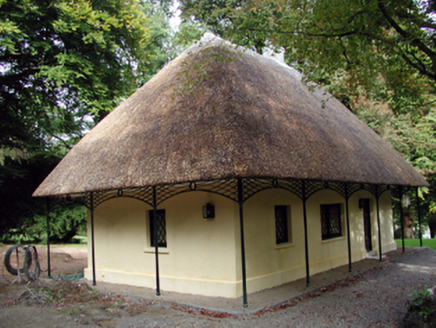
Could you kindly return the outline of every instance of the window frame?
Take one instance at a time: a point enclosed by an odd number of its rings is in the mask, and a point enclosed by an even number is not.
[[[292,233],[291,214],[291,210],[290,205],[275,205],[274,208],[274,217],[275,239],[275,244],[276,246],[280,246],[293,243],[292,242]],[[283,229],[278,229],[278,210],[284,211],[285,213],[285,217],[284,224],[285,227],[281,228]],[[284,231],[284,236],[282,237],[278,236],[278,232],[281,231],[279,230]]]
[[[158,227],[158,234],[158,248],[167,248],[167,241],[166,220],[166,214],[165,209],[158,209],[157,211],[156,209],[157,217],[157,226],[162,225],[162,220],[163,222],[163,228],[164,236],[163,234],[164,241],[160,241],[160,240],[162,236],[159,235],[160,231]],[[155,248],[154,233],[154,210],[149,210],[148,213],[149,223],[148,221],[149,235],[149,239],[150,243],[149,244],[151,248]]]
[[[343,212],[341,203],[335,203],[331,204],[321,204],[320,207],[321,236],[323,241],[342,237],[344,236],[343,221]],[[335,228],[331,226],[334,226],[340,230],[336,234],[331,231]],[[339,217],[331,217],[335,213],[339,213]],[[324,228],[324,220],[327,220],[326,223],[327,228]],[[337,222],[332,222],[332,219],[339,221]],[[333,207],[335,209],[332,211]],[[327,233],[324,231],[327,230]]]

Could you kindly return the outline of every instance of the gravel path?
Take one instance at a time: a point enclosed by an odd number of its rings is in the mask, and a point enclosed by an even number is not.
[[[345,279],[282,305],[264,309],[253,313],[233,315],[179,306],[168,301],[148,300],[134,296],[124,296],[113,293],[114,301],[107,303],[103,300],[96,303],[80,302],[55,306],[45,306],[38,303],[27,304],[22,302],[14,303],[17,298],[27,287],[12,285],[10,293],[0,294],[0,327],[100,327],[263,327],[402,327],[402,321],[407,311],[406,302],[412,290],[422,288],[425,284],[429,287],[436,286],[436,250],[425,248],[408,249],[406,254],[390,261],[386,261],[361,273]],[[122,302],[115,306],[117,300]]]
[[[261,313],[231,316],[226,318],[217,318],[203,315],[195,311],[176,311],[168,309],[156,315],[149,313],[133,317],[125,317],[113,322],[115,327],[215,327],[219,326],[232,327],[263,327],[267,326],[276,327],[401,327],[403,318],[406,313],[406,302],[411,291],[424,285],[431,286],[436,286],[436,250],[426,248],[406,255],[395,262],[386,263],[365,274],[356,282],[348,282],[338,286],[332,291],[321,291],[310,295],[302,300],[298,300],[297,304],[283,309],[274,309]]]

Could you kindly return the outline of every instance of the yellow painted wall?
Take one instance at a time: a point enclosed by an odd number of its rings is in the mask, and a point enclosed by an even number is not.
[[[293,194],[287,191],[280,189],[269,189],[255,195],[248,200],[244,205],[244,216],[246,251],[247,277],[249,282],[247,286],[248,292],[252,292],[297,279],[305,275],[305,265],[303,223],[303,212],[301,200]],[[276,245],[275,224],[275,216],[274,205],[286,205],[290,206],[290,214],[291,230],[290,243]],[[242,279],[240,273],[237,278]]]
[[[229,297],[237,297],[234,282],[236,278],[235,243],[235,219],[237,211],[237,206],[234,202],[223,197],[202,192],[191,192],[174,197],[163,203],[161,207],[166,209],[167,215],[167,240],[169,252],[168,256],[162,256],[161,271],[163,289],[178,291],[188,293]],[[215,205],[215,219],[202,219],[202,208],[207,202]]]
[[[244,204],[244,216],[247,268],[248,292],[253,292],[302,278],[306,275],[303,216],[303,208],[302,201],[292,193],[279,189],[270,189],[255,195]],[[308,242],[310,275],[343,265],[348,264],[348,249],[345,204],[344,198],[332,190],[321,190],[308,199],[306,206],[307,213]],[[368,256],[365,247],[363,221],[363,211],[358,207],[359,198],[370,198],[372,229],[371,233],[373,250],[378,250],[378,233],[376,205],[375,199],[368,191],[359,191],[349,199],[351,254],[353,263]],[[336,204],[342,204],[342,237],[322,241],[320,208],[320,204]],[[276,245],[275,240],[274,205],[290,205],[290,219],[292,227],[292,243]],[[392,215],[389,191],[380,198],[382,241],[382,251],[387,252],[396,248],[392,230]],[[237,290],[242,294],[242,286]],[[241,280],[241,270],[238,276]]]
[[[159,260],[161,285],[164,290],[207,295],[217,295],[227,297],[236,297],[235,222],[237,207],[235,203],[223,197],[203,192],[191,192],[174,197],[161,204],[157,209],[166,209],[167,248],[160,248]],[[150,234],[148,220],[148,213],[151,207],[140,201],[128,198],[117,198],[108,201],[97,207],[94,213],[96,266],[97,280],[155,288],[155,261],[154,248],[150,247]],[[216,210],[216,218],[211,220],[202,219],[202,207],[207,203],[214,203]],[[87,279],[92,279],[91,258],[90,256],[86,275]],[[91,253],[91,243],[89,243],[89,253]],[[88,222],[88,233],[91,230]]]
[[[381,232],[382,232],[381,236],[382,244],[382,254],[396,249],[397,247],[394,238],[394,232],[392,215],[393,217],[391,202],[391,195],[390,190],[381,195],[380,200]]]
[[[158,208],[166,210],[167,248],[160,250],[159,260],[160,270],[160,285],[162,290],[225,297],[237,297],[242,295],[242,279],[239,220],[239,209],[236,203],[224,197],[204,192],[190,192],[173,197],[161,204]],[[278,188],[259,192],[244,203],[244,213],[247,284],[248,292],[253,292],[305,277],[305,260],[303,214],[303,206],[301,200],[290,192]],[[138,200],[127,198],[116,198],[103,203],[95,209],[95,244],[97,280],[155,288],[155,263],[154,248],[150,248],[150,234],[148,222],[148,212],[152,208]],[[309,259],[311,275],[348,263],[345,210],[345,200],[332,190],[323,190],[310,197],[307,202]],[[365,249],[362,211],[358,206],[359,198],[370,198],[373,249],[378,251],[378,231],[375,198],[366,191],[359,191],[350,198],[349,203],[352,261],[357,261],[365,257],[367,253]],[[320,204],[342,203],[342,237],[322,241],[321,230]],[[393,236],[390,195],[387,191],[380,199],[382,244],[383,253],[396,248]],[[276,246],[274,212],[274,205],[286,205],[290,206],[291,242]],[[207,203],[215,204],[216,219],[208,220],[202,218],[202,206]],[[92,279],[91,260],[89,256],[89,264],[84,273],[88,279]],[[91,230],[88,223],[88,235]]]

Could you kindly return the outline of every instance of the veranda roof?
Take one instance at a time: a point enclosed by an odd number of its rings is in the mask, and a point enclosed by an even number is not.
[[[428,185],[424,178],[390,146],[338,101],[321,89],[311,91],[301,81],[301,75],[294,69],[248,50],[237,48],[217,37],[209,34],[175,59],[98,124],[74,147],[36,190],[33,196],[50,196],[188,182],[235,178],[287,178],[414,186]]]

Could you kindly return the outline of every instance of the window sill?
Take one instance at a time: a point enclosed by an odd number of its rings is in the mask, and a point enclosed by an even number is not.
[[[275,251],[276,250],[284,249],[296,246],[292,243],[283,243],[281,244],[276,244],[274,247]]]
[[[158,254],[169,254],[169,249],[167,248],[158,248]],[[148,253],[155,254],[155,248],[153,247],[149,247],[144,249],[144,253]]]
[[[341,236],[339,237],[332,238],[330,239],[322,240],[322,244],[326,244],[328,243],[335,242],[339,241],[346,240],[346,236]]]

